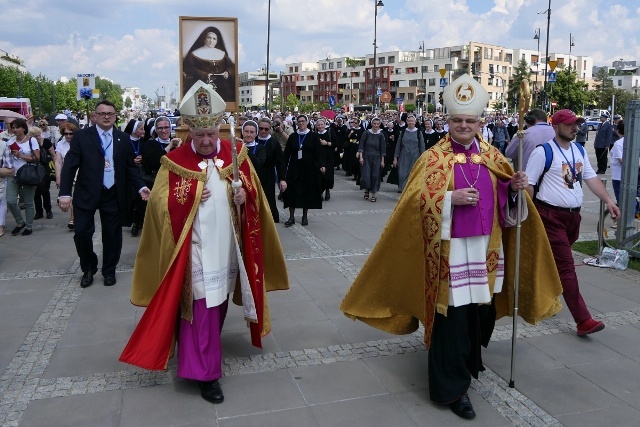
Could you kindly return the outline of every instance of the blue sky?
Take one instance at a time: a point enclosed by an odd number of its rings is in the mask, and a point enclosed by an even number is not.
[[[150,97],[163,85],[168,96],[175,90],[179,75],[178,16],[202,16],[239,17],[239,71],[258,70],[266,61],[267,0],[226,1],[218,0],[152,0],[70,1],[30,0],[26,2],[0,0],[3,17],[1,48],[22,58],[30,72],[54,79],[79,73],[92,73],[111,78],[124,86],[137,86]],[[548,8],[548,0],[454,0],[435,2],[420,0],[383,0],[385,5],[378,13],[378,50],[417,50],[421,40],[428,47],[439,47],[477,41],[498,44],[506,47],[538,49],[533,36],[539,26],[542,32],[541,49],[546,45],[546,14],[538,14]],[[372,51],[374,15],[374,0],[271,0],[271,29],[270,70],[280,71],[288,62],[313,61],[330,56],[360,56]],[[572,54],[593,56],[595,65],[610,65],[614,59],[640,60],[640,6],[636,0],[551,0],[550,52],[568,52],[570,32],[575,38]]]

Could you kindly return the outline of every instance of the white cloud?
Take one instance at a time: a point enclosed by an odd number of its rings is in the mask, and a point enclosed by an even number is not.
[[[11,18],[3,21],[3,36],[0,47],[24,59],[26,67],[34,74],[42,73],[51,78],[83,72],[91,72],[110,77],[123,86],[140,86],[144,94],[152,95],[159,86],[173,87],[179,76],[178,49],[178,16],[197,16],[208,15],[238,17],[239,29],[238,63],[240,71],[256,70],[266,61],[267,0],[216,2],[213,9],[211,0],[193,0],[189,2],[162,0],[112,0],[108,8],[97,9],[95,2],[32,0],[20,3],[3,2],[3,15]],[[385,5],[378,13],[377,37],[379,50],[416,50],[423,39],[427,47],[440,47],[477,41],[498,44],[506,47],[535,49],[537,44],[532,38],[537,27],[542,29],[541,50],[546,46],[546,14],[537,14],[547,8],[547,1],[501,0],[456,0],[433,2],[410,0],[383,0]],[[373,53],[374,23],[374,0],[317,0],[312,3],[295,0],[271,0],[270,69],[278,71],[291,62],[314,62],[327,56],[362,56]],[[573,0],[569,2],[553,2],[549,43],[551,52],[568,52],[570,32],[575,38],[574,54],[593,56],[596,64],[603,65],[620,58],[640,60],[640,40],[636,29],[640,14],[635,0]]]

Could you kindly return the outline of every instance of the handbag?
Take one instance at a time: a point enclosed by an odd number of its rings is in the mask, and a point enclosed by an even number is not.
[[[19,168],[16,174],[16,180],[18,184],[23,185],[29,185],[31,186],[38,185],[43,182],[44,178],[46,175],[46,171],[43,164],[37,163],[28,162],[20,168]],[[29,141],[29,145],[33,155],[33,149],[31,145],[31,138]]]

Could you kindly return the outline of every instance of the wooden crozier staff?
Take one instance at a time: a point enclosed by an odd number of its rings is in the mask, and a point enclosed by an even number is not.
[[[517,331],[519,287],[521,236],[522,208],[525,196],[523,190],[519,189],[517,195],[517,210],[516,217],[517,221],[516,230],[516,245],[515,260],[514,283],[514,306],[512,336],[511,373],[510,374],[509,387],[514,389],[515,350]],[[528,79],[524,79],[520,84],[518,132],[517,131],[518,145],[518,160],[517,171],[522,171],[523,143],[523,139],[525,135],[524,126],[524,115],[529,111],[531,93],[530,88],[530,83]]]

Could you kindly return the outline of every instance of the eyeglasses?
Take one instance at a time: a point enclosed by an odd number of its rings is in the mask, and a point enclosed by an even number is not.
[[[259,127],[259,130],[264,131],[270,131],[270,128],[268,127]]]
[[[39,124],[39,127],[47,127],[47,125],[45,124]]]
[[[452,123],[457,124],[462,124],[463,122],[467,124],[474,124],[478,123],[479,120],[474,118],[469,118],[465,119],[456,117],[450,119]],[[443,124],[440,122],[436,122],[436,125]]]
[[[160,130],[169,130],[170,128],[170,126],[161,126],[163,127],[158,127],[155,129]]]
[[[116,115],[116,113],[114,112],[96,112],[96,115],[101,116],[99,117],[109,118]]]
[[[64,132],[63,136],[64,134],[65,136],[68,135],[72,136],[74,133],[72,132]]]

